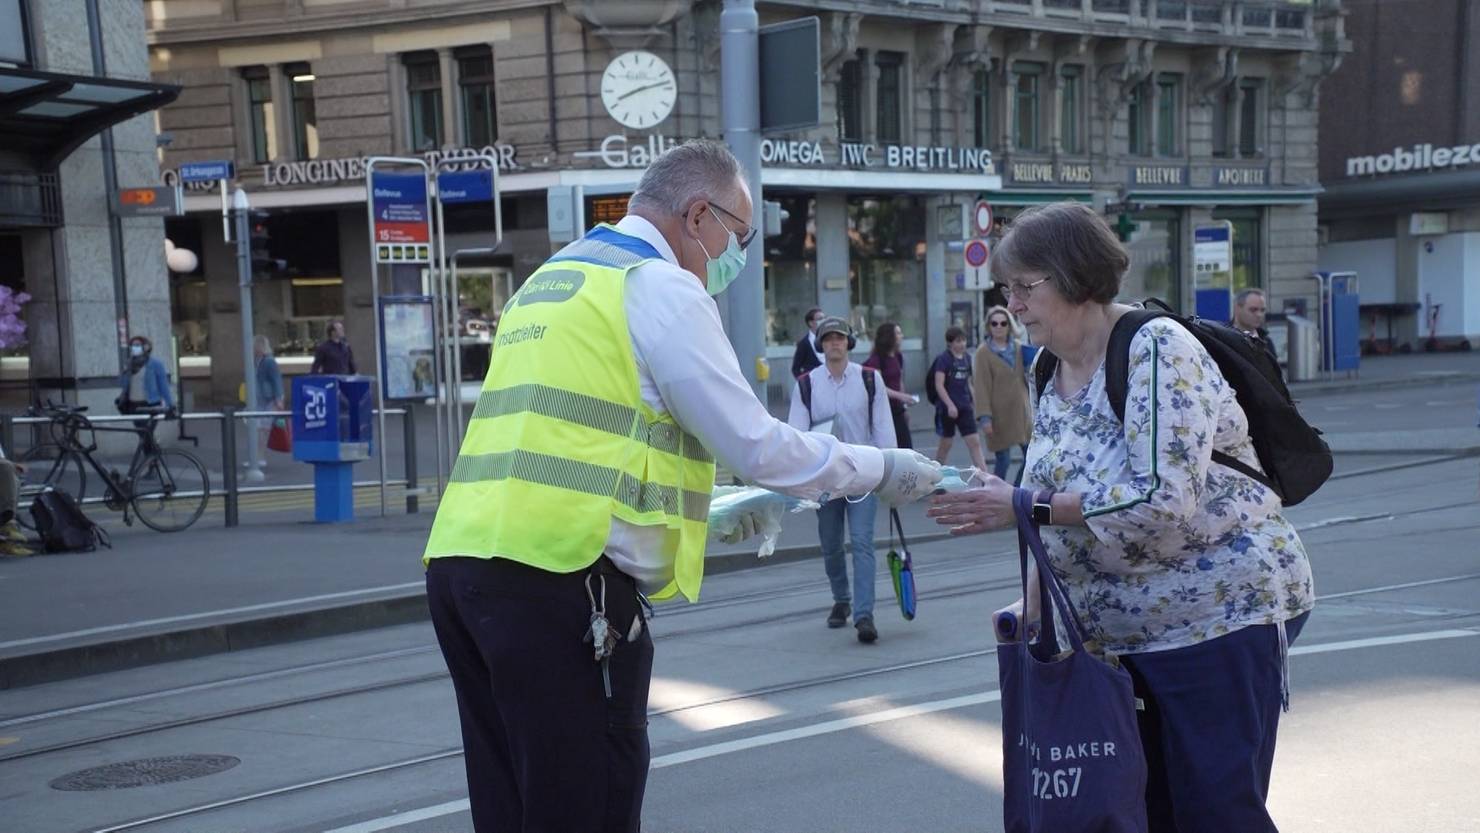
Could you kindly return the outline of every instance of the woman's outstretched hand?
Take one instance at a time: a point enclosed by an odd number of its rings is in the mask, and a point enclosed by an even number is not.
[[[1014,526],[1016,518],[1013,503],[1014,486],[993,475],[978,475],[974,480],[982,485],[963,491],[936,495],[931,498],[927,516],[935,518],[938,524],[950,526],[952,535],[974,534]]]

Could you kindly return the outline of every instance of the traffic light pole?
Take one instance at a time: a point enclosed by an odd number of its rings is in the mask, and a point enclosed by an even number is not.
[[[720,20],[721,40],[722,124],[725,141],[738,160],[752,200],[751,227],[760,228],[763,222],[763,199],[761,185],[758,19],[754,0],[725,0]],[[757,235],[750,245],[744,269],[726,292],[730,337],[743,372],[758,397],[765,403],[764,380],[760,378],[764,357],[764,235]]]
[[[250,205],[245,191],[238,187],[232,195],[232,210],[235,229],[236,256],[238,273],[244,374],[245,410],[255,410],[259,401],[253,351],[254,330],[253,325]],[[259,433],[254,426],[243,426],[248,450],[246,479],[250,482],[260,482],[265,478],[260,468]]]

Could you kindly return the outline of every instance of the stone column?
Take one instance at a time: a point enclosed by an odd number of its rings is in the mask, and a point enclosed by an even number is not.
[[[817,305],[830,314],[846,316],[851,307],[849,286],[850,254],[848,235],[847,196],[840,193],[825,192],[816,194],[816,206],[817,250],[816,255]]]
[[[437,49],[440,68],[443,119],[441,140],[443,147],[457,147],[460,143],[460,130],[461,122],[459,110],[460,98],[456,93],[456,62],[453,57],[451,48],[444,47]]]

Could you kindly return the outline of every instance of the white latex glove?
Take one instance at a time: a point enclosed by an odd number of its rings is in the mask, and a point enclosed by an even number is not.
[[[727,544],[734,544],[752,537],[762,531],[765,524],[764,514],[760,512],[744,512],[737,515],[735,528],[719,538],[721,542]]]
[[[880,499],[890,506],[898,506],[913,502],[931,493],[943,477],[940,464],[911,449],[886,449],[882,451],[884,458],[884,477],[875,492]]]

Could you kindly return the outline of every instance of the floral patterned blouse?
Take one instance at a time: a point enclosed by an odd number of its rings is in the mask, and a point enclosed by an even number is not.
[[[1215,447],[1258,469],[1258,458],[1248,437],[1247,418],[1212,358],[1184,327],[1165,318],[1147,322],[1131,341],[1125,425],[1115,415],[1105,390],[1103,365],[1083,389],[1065,399],[1049,384],[1038,405],[1023,487],[1081,494],[1086,526],[1044,526],[1044,543],[1055,572],[1068,590],[1089,636],[1113,653],[1149,652],[1183,647],[1251,625],[1280,623],[1313,608],[1314,595],[1308,557],[1275,492],[1253,479],[1210,461]]]

